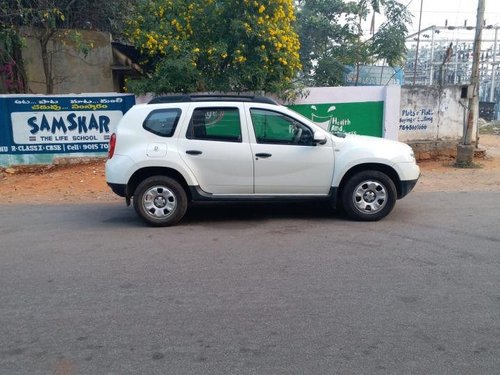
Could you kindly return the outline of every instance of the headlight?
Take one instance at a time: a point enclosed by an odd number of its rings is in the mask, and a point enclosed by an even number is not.
[[[410,159],[414,162],[416,163],[415,155],[413,150],[411,150],[410,153]]]

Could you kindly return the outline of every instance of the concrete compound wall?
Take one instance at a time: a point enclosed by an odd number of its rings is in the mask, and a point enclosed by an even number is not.
[[[377,87],[346,87],[310,88],[308,96],[295,102],[296,110],[303,110],[303,114],[331,131],[341,131],[379,136],[408,143],[413,147],[419,160],[441,157],[448,157],[456,155],[456,146],[463,134],[464,108],[465,103],[460,99],[461,87],[416,87],[381,86]],[[3,120],[0,129],[0,149],[0,165],[31,164],[53,162],[57,155],[50,152],[44,148],[47,142],[51,148],[54,140],[38,139],[32,134],[19,146],[15,139],[20,128],[27,125],[13,120],[11,113],[20,111],[7,108],[0,108],[0,114]],[[21,111],[35,111],[34,115],[44,114],[34,107],[40,107],[40,103],[58,103],[68,99],[48,96],[39,96],[25,99],[23,95],[2,96],[4,101],[29,106]],[[72,101],[80,99],[93,104],[92,94],[87,94],[82,98],[74,97]],[[40,154],[31,155],[30,151],[34,146],[30,143],[37,143],[37,150]],[[148,96],[135,98],[138,103],[148,101]],[[71,156],[81,157],[85,155],[74,152]],[[52,111],[51,107],[47,107],[52,112],[57,113],[59,109]],[[91,156],[101,156],[104,154],[100,153]],[[104,149],[107,145],[101,142]],[[112,96],[120,95],[107,93]],[[60,148],[64,151],[65,145]],[[6,128],[12,126],[12,130]]]
[[[385,138],[398,140],[410,144],[415,151],[417,159],[422,160],[434,158],[447,158],[456,156],[456,146],[463,136],[465,108],[468,104],[467,100],[461,99],[462,86],[433,87],[429,86],[414,86],[402,87],[394,85],[387,86],[307,88],[308,94],[305,98],[298,99],[291,107],[319,124],[325,125],[314,120],[314,114],[308,107],[320,110],[320,105],[328,103],[335,110],[331,112],[330,126],[324,128],[360,134],[380,136]],[[379,103],[384,106],[381,111],[369,105]],[[342,110],[344,105],[351,105],[350,111]],[[343,126],[331,127],[335,124],[346,124]],[[364,112],[362,116],[358,116],[360,112]]]
[[[387,86],[307,88],[308,96],[298,100],[291,107],[314,121],[314,115],[310,111],[300,111],[305,105],[312,106],[316,109],[323,103],[327,103],[334,109],[330,124],[334,122],[348,124],[333,130],[339,130],[350,133],[352,128],[361,130],[353,133],[379,136],[386,138],[398,140],[410,144],[415,151],[417,159],[422,160],[434,158],[448,158],[456,156],[457,143],[461,140],[463,134],[464,120],[464,110],[468,102],[461,98],[462,86],[433,87],[429,86],[414,86],[402,87],[394,85]],[[383,108],[382,112],[376,111],[368,105],[382,102]],[[353,104],[351,112],[342,111],[342,105]],[[357,112],[365,112],[363,116],[359,117]],[[380,133],[376,133],[381,126]]]
[[[52,61],[54,82],[55,80],[54,94],[59,94],[93,92],[114,92],[112,68],[113,58],[110,33],[105,32],[82,30],[59,30],[49,43],[50,57]],[[45,77],[42,62],[40,43],[37,39],[38,30],[31,28],[23,28],[22,32],[26,44],[22,51],[28,80],[29,92],[35,94],[46,94]],[[70,37],[71,33],[79,32],[82,42],[90,47],[87,56],[78,50],[78,46]]]
[[[468,103],[461,98],[461,86],[434,87],[430,86],[408,86],[401,89],[399,129],[399,140],[410,144],[415,151],[417,159],[422,160],[443,157],[454,157],[456,153],[456,147],[463,135],[464,121],[464,109]]]
[[[333,132],[340,131],[353,134],[368,135],[398,140],[400,86],[396,85],[387,86],[311,87],[303,89],[304,95],[291,102],[283,104],[298,112],[326,130]],[[136,103],[146,103],[155,96],[151,94],[136,97]],[[279,98],[273,97],[278,103],[283,102]],[[254,93],[247,93],[248,96]]]

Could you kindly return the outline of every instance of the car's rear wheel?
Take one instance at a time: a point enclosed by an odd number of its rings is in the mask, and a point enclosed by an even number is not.
[[[342,191],[342,208],[351,219],[362,221],[376,221],[381,219],[388,215],[392,210],[395,204],[397,196],[397,190],[392,180],[385,174],[381,172],[369,170],[360,172],[352,176],[345,185]]]
[[[150,225],[155,226],[170,226],[179,222],[184,215],[187,209],[187,198],[186,193],[182,186],[175,180],[169,177],[161,176],[154,176],[146,179],[137,186],[133,199],[134,208],[139,216]]]

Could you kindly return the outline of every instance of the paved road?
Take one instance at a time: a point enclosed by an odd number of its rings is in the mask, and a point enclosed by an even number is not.
[[[131,209],[121,205],[31,206],[0,206],[0,374],[410,374],[499,374],[500,368],[500,193],[414,193],[398,203],[392,215],[380,223],[352,223],[320,206],[209,206],[194,208],[180,227],[156,229],[143,226]]]

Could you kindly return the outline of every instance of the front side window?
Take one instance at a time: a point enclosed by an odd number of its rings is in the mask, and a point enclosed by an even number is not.
[[[194,110],[187,132],[186,137],[190,139],[221,141],[238,142],[242,142],[241,131],[241,126],[239,112],[238,108],[230,108],[213,107],[209,108],[198,108]]]
[[[165,109],[155,110],[150,113],[145,120],[143,124],[143,128],[159,136],[166,137],[171,137],[174,133],[181,114],[181,109]]]
[[[250,109],[251,117],[257,142],[258,143],[283,144],[296,145],[313,145],[313,134],[311,129],[293,118],[278,112],[261,109]]]

